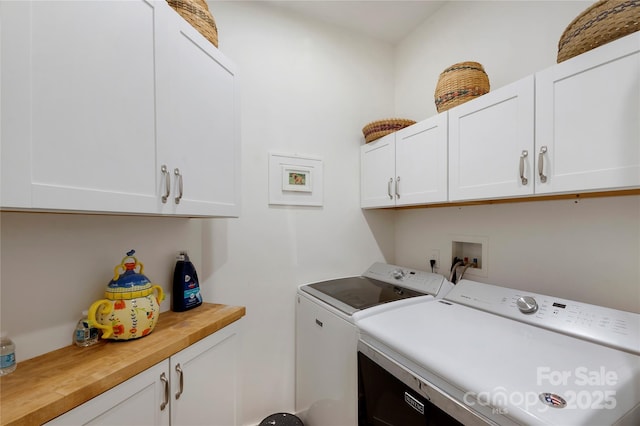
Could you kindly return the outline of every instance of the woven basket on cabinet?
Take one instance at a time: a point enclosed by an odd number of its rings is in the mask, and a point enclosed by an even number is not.
[[[574,19],[565,30],[559,41],[557,61],[559,63],[616,39],[640,30],[640,0],[601,0],[592,5]]]
[[[489,78],[482,65],[476,62],[462,62],[453,65],[444,70],[440,75],[437,84],[435,92],[435,103],[438,112],[442,112],[480,96],[489,92],[490,88]]]
[[[167,0],[168,4],[190,24],[216,47],[218,47],[218,36],[217,27],[214,19],[208,8],[207,4],[205,0]]]
[[[390,118],[388,119],[378,120],[370,123],[363,127],[362,131],[365,137],[365,142],[368,143],[401,129],[417,123],[414,120],[397,118]]]

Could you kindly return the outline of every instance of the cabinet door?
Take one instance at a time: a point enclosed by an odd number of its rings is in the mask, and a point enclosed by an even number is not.
[[[164,207],[164,212],[196,216],[201,215],[238,216],[240,199],[240,155],[239,100],[235,67],[206,39],[174,11],[169,10],[166,40],[166,47],[158,57],[158,65],[162,73],[158,88],[159,145],[158,156],[160,163],[168,165],[172,181],[171,198]],[[180,182],[182,178],[182,197],[177,204],[176,199],[180,194]]]
[[[47,423],[48,426],[59,426],[66,425],[73,426],[84,425],[127,426],[131,425],[146,426],[169,425],[169,402],[165,390],[169,379],[168,372],[169,362],[166,360],[148,369],[117,386]],[[161,408],[166,401],[165,407]]]
[[[171,424],[176,425],[230,426],[239,424],[239,385],[238,374],[241,319],[181,351],[170,358],[172,378]]]
[[[361,146],[360,157],[361,181],[361,207],[364,208],[395,206],[395,132],[373,142]]]
[[[536,193],[613,189],[621,189],[640,186],[640,33],[636,33],[590,51],[536,74],[536,157],[542,160],[542,172],[547,178],[544,183],[539,175],[536,179]],[[541,149],[547,150],[543,155],[539,154]]]
[[[82,2],[51,1],[43,2],[0,2],[1,36],[1,78],[2,208],[38,208],[56,210],[151,212],[156,208],[156,174],[155,151],[156,135],[154,58],[155,50],[154,32],[156,3],[138,0],[125,2],[98,1]]]
[[[296,312],[296,396],[295,407],[305,424],[316,425],[333,425],[348,426],[357,424],[357,333],[354,326],[318,304],[298,294]]]
[[[534,134],[534,84],[533,75],[449,110],[449,201],[495,198],[523,196],[533,194],[534,183],[532,177]],[[526,181],[521,178],[520,169]]]
[[[396,205],[413,205],[447,201],[447,114],[443,113],[396,132],[395,141],[396,171]]]

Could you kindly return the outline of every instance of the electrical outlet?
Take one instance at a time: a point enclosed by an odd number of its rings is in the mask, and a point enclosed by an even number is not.
[[[440,251],[437,249],[432,249],[431,252],[429,259],[429,267],[432,260],[435,260],[434,271],[440,267]]]

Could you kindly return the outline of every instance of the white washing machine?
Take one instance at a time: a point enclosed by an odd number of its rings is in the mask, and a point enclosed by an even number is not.
[[[380,263],[375,263],[361,276],[341,278],[300,286],[297,293],[296,328],[296,413],[307,426],[350,426],[358,424],[357,351],[358,335],[353,319],[368,317],[395,306],[407,306],[417,302],[431,301],[443,297],[453,286],[441,275]]]
[[[640,315],[636,314],[462,279],[442,300],[431,303],[419,303],[400,309],[394,309],[356,321],[361,333],[359,349],[361,425],[387,425],[404,426],[432,424],[443,425],[473,424],[512,425],[640,425]]]

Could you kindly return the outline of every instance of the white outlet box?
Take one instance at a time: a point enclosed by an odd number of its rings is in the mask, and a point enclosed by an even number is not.
[[[462,259],[468,258],[468,262],[473,262],[474,259],[477,259],[477,267],[470,267],[465,271],[464,276],[488,277],[488,258],[487,254],[488,250],[488,237],[484,236],[472,236],[456,235],[451,237],[452,239],[452,259],[455,257]]]

